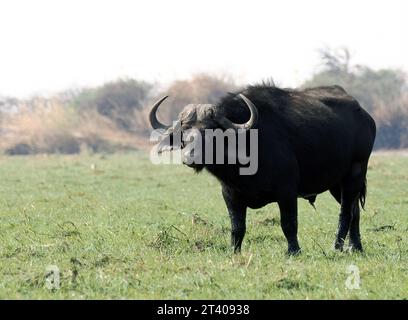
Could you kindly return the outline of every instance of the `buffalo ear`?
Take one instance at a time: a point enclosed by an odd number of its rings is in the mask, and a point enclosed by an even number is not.
[[[248,130],[252,128],[257,124],[258,118],[258,111],[256,107],[247,97],[242,94],[239,94],[239,97],[244,101],[246,106],[249,110],[251,115],[250,114],[250,119],[245,123],[235,123],[230,120],[225,116],[221,115],[220,117],[216,117],[221,126],[226,129],[233,129],[237,131],[240,130]]]

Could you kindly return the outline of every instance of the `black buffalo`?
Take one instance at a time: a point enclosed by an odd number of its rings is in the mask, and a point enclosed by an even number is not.
[[[297,236],[297,198],[306,198],[313,204],[317,195],[328,190],[341,206],[338,228],[335,244],[336,249],[343,250],[344,242],[348,232],[350,245],[353,250],[362,251],[359,228],[360,206],[364,208],[366,193],[366,177],[368,161],[372,150],[376,132],[375,122],[359,103],[342,88],[338,86],[330,86],[311,88],[303,90],[283,89],[267,84],[248,87],[236,93],[227,95],[215,105],[187,105],[180,114],[176,127],[165,126],[158,121],[156,115],[157,109],[166,97],[157,102],[153,107],[150,114],[150,121],[153,128],[167,128],[166,134],[171,137],[177,129],[182,131],[193,128],[200,130],[218,128],[224,130],[231,128],[238,130],[258,129],[258,171],[253,175],[240,175],[238,170],[239,164],[190,164],[198,171],[205,168],[221,182],[223,195],[231,220],[231,240],[235,251],[239,253],[246,229],[246,208],[259,208],[271,202],[277,202],[280,210],[281,226],[288,243],[288,254],[295,254],[300,252]],[[184,148],[187,142],[181,141],[180,147]]]

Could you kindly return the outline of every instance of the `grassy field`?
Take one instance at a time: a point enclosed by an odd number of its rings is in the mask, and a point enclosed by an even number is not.
[[[332,248],[337,224],[339,207],[329,194],[320,195],[316,203],[316,212],[305,200],[299,200],[299,237],[303,252],[299,257],[285,256],[286,241],[280,228],[277,206],[273,204],[259,210],[250,210],[248,216],[248,228],[241,255],[233,255],[229,247],[229,221],[217,181],[206,173],[196,175],[188,168],[180,166],[153,166],[146,155],[136,153],[123,155],[6,157],[0,158],[0,298],[24,299],[28,298],[75,299],[81,298],[192,299],[210,298],[219,299],[371,299],[408,298],[408,157],[395,154],[374,155],[369,168],[367,209],[362,215],[362,239],[366,250],[364,254],[334,252]],[[353,290],[345,288],[349,265],[358,266],[361,279],[360,288]],[[46,285],[48,266],[56,266],[60,272],[60,289],[49,290]]]

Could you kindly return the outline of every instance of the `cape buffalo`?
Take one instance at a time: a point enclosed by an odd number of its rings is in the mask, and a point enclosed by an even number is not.
[[[376,126],[372,118],[351,95],[339,86],[328,86],[305,89],[283,89],[271,84],[262,84],[248,87],[235,93],[228,94],[215,105],[187,105],[180,114],[175,127],[166,126],[159,122],[156,116],[157,109],[166,97],[159,100],[151,109],[150,120],[152,127],[166,129],[165,135],[171,138],[177,131],[181,132],[194,128],[201,132],[207,129],[235,130],[237,136],[241,130],[248,134],[251,129],[258,129],[258,171],[252,175],[239,175],[240,164],[188,164],[198,171],[206,169],[219,180],[222,186],[222,192],[231,220],[231,241],[235,252],[240,252],[246,229],[246,208],[259,208],[271,202],[277,202],[280,210],[281,227],[288,243],[288,254],[296,254],[300,252],[297,236],[297,198],[306,198],[313,204],[317,195],[328,190],[341,206],[338,228],[334,247],[343,251],[344,241],[349,231],[349,239],[351,250],[363,251],[359,228],[360,206],[364,208],[366,193],[366,180],[367,166],[375,138]],[[182,150],[188,145],[188,141],[182,140],[179,146]],[[169,141],[169,147],[174,148],[173,143]]]

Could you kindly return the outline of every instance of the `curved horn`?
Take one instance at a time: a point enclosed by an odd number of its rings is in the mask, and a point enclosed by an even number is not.
[[[230,126],[236,130],[241,129],[247,130],[252,128],[257,123],[258,119],[258,113],[257,109],[253,103],[246,97],[242,94],[239,94],[240,98],[242,98],[245,103],[250,111],[251,115],[249,120],[245,123],[244,124],[240,124],[234,123],[230,121]]]
[[[167,126],[161,123],[157,118],[156,113],[158,108],[164,100],[168,98],[168,96],[164,96],[164,97],[157,101],[153,106],[150,111],[149,116],[150,123],[153,129],[167,129],[171,127],[172,126]]]

